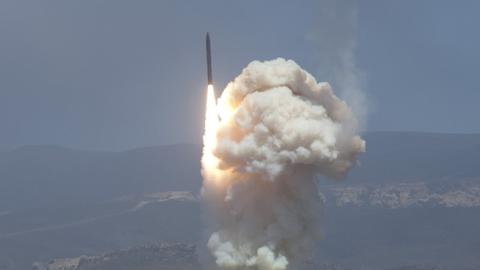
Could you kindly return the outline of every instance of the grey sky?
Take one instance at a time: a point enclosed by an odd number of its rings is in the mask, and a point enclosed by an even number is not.
[[[321,29],[342,29],[343,19],[319,20],[323,4],[316,1],[127,1],[120,0],[90,1],[36,1],[2,0],[0,6],[0,146],[9,147],[27,144],[56,144],[79,148],[124,149],[139,146],[200,141],[202,131],[206,75],[205,66],[204,37],[206,30],[212,33],[214,76],[217,88],[222,88],[253,59],[265,60],[281,56],[293,59],[321,80],[327,79],[321,57],[322,43],[329,44],[335,37],[311,40],[312,33],[326,33]],[[356,45],[355,58],[361,72],[370,109],[367,130],[408,130],[463,133],[480,132],[478,121],[480,93],[477,81],[480,40],[477,28],[480,23],[477,13],[480,4],[475,1],[378,1],[363,1],[355,6],[357,22],[350,37]],[[327,31],[332,36],[336,31]]]

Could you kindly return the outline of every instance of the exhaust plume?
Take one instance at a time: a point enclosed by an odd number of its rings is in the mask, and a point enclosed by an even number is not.
[[[317,83],[315,78],[291,60],[279,59],[263,62],[255,61],[249,64],[236,79],[228,84],[217,104],[209,96],[202,162],[202,174],[204,178],[202,196],[208,207],[213,231],[207,245],[218,269],[243,269],[276,270],[290,269],[302,261],[309,253],[314,242],[320,237],[319,224],[319,211],[321,204],[314,177],[319,174],[336,179],[342,178],[355,163],[357,154],[365,150],[365,143],[357,134],[357,121],[347,104],[335,96],[328,82]]]

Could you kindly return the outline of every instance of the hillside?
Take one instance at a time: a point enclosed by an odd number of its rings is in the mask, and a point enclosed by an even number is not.
[[[34,262],[47,262],[56,258],[75,258],[82,255],[91,256],[153,243],[176,242],[204,245],[204,226],[198,195],[201,184],[200,169],[200,145],[176,145],[141,148],[122,152],[84,151],[52,146],[31,146],[0,152],[0,270],[28,270]],[[337,182],[321,179],[319,189],[325,201],[324,216],[324,239],[320,243],[315,257],[317,265],[330,264],[353,269],[385,269],[406,265],[438,265],[458,269],[477,269],[480,265],[478,254],[480,243],[478,231],[480,223],[480,135],[461,135],[418,133],[392,133],[366,133],[367,152],[360,157],[360,165],[354,169],[345,181]]]

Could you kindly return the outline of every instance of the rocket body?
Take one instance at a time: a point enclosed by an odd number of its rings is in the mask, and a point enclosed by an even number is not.
[[[209,33],[207,31],[206,40],[206,48],[207,66],[207,75],[208,83],[209,85],[213,85],[212,67],[211,54],[211,49]]]

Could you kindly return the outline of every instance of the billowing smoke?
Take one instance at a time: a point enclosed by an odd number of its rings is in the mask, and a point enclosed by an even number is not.
[[[202,194],[210,212],[213,233],[208,242],[208,248],[218,269],[243,269],[276,270],[290,269],[308,256],[314,242],[320,237],[319,224],[319,215],[321,204],[314,177],[318,174],[337,179],[341,178],[355,164],[356,156],[365,149],[365,142],[358,136],[355,116],[345,102],[336,97],[328,83],[317,83],[314,77],[304,70],[293,61],[279,58],[271,61],[250,63],[235,80],[229,83],[216,105],[210,100],[207,110],[207,115],[204,152],[202,160],[202,172],[204,179]]]

